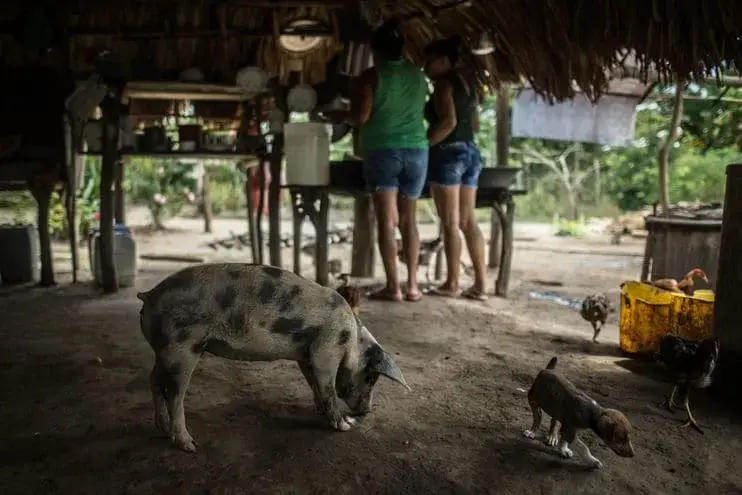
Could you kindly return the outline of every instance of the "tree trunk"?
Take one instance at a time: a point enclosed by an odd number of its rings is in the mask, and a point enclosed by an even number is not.
[[[123,186],[125,174],[124,163],[121,161],[117,161],[115,168],[115,179],[114,214],[115,222],[116,224],[125,225],[126,221],[125,200],[125,194]]]
[[[202,188],[201,193],[204,224],[204,233],[212,233],[212,223],[213,219],[212,204],[210,193],[210,181],[208,171],[206,167],[204,167],[204,171],[202,177]]]
[[[677,129],[682,117],[683,109],[683,93],[685,88],[685,84],[678,83],[676,86],[673,111],[669,125],[668,135],[659,153],[659,188],[660,202],[663,215],[668,215],[670,202],[669,193],[669,154],[673,144],[677,138]]]
[[[102,288],[105,293],[113,293],[118,291],[118,282],[113,252],[114,235],[113,230],[114,216],[113,191],[115,171],[118,159],[118,146],[119,98],[110,96],[102,105],[103,115],[103,143],[104,149],[101,167],[100,202],[100,234],[99,251],[102,280]]]
[[[497,167],[508,167],[510,125],[509,116],[510,109],[508,85],[502,82],[500,86],[497,90],[496,109],[496,145]],[[493,209],[491,213],[490,230],[491,231],[488,261],[488,265],[491,269],[500,265],[500,247],[501,228],[498,216]]]

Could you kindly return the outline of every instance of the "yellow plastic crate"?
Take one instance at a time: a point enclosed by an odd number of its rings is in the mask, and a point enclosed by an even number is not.
[[[631,281],[623,284],[621,289],[619,335],[619,344],[622,351],[629,353],[649,353],[658,351],[660,338],[668,332],[684,338],[698,340],[712,337],[712,330],[714,299],[712,291],[698,291],[693,297],[662,290],[646,283]]]

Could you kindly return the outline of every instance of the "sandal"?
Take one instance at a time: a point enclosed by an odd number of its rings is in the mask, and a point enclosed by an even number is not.
[[[473,286],[463,292],[461,296],[468,299],[480,301],[488,301],[488,296],[484,293],[477,291]]]
[[[396,293],[388,288],[384,288],[370,294],[368,297],[369,300],[382,301],[402,302],[402,297],[400,292],[396,292]]]
[[[408,292],[405,296],[405,300],[409,302],[416,302],[420,301],[423,297],[423,295],[421,291],[417,290],[416,292]]]
[[[446,297],[453,298],[457,297],[461,295],[460,291],[452,291],[452,290],[440,287],[429,290],[428,294],[441,297]]]

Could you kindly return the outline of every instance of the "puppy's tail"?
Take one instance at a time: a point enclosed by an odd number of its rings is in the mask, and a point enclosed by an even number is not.
[[[549,362],[547,365],[545,369],[550,370],[556,369],[555,368],[556,366],[558,361],[557,357],[553,357]]]

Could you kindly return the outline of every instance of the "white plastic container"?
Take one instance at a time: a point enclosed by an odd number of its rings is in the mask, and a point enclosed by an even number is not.
[[[135,285],[137,272],[137,259],[136,244],[128,227],[121,225],[116,225],[114,228],[114,263],[116,267],[118,282],[119,287],[130,287]],[[95,281],[98,285],[102,285],[102,273],[99,254],[100,230],[95,228],[91,233],[89,239],[89,250],[90,268]]]
[[[285,185],[306,186],[327,186],[330,181],[330,141],[332,133],[332,126],[324,123],[287,123],[284,127],[284,147],[286,163]]]

